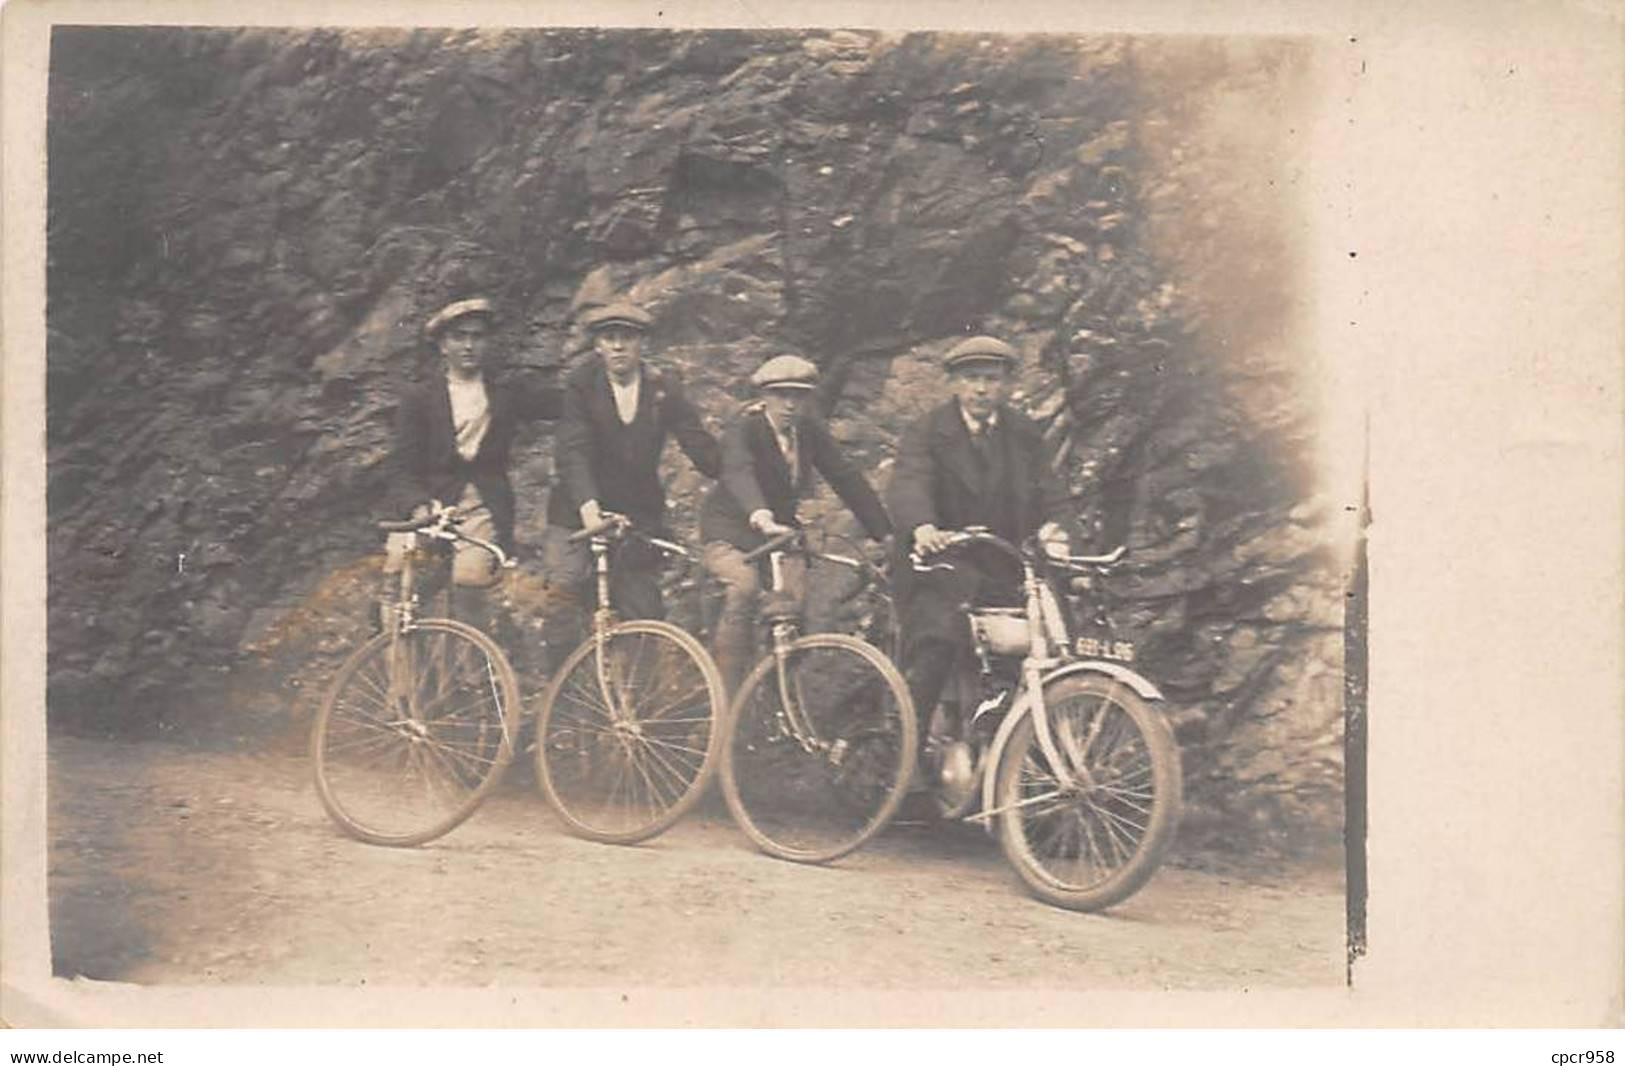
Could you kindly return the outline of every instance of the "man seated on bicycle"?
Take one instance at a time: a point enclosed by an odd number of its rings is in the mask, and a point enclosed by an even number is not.
[[[797,524],[797,504],[813,492],[815,471],[822,475],[875,541],[889,536],[892,526],[883,504],[860,470],[849,461],[821,418],[812,411],[810,401],[819,381],[819,368],[804,358],[786,353],[766,360],[751,377],[761,399],[747,406],[722,435],[722,475],[702,503],[700,525],[705,567],[724,585],[724,604],[715,632],[715,660],[731,692],[743,678],[754,653],[754,615],[760,582],[759,565],[742,560],[747,552]],[[789,591],[800,599],[803,568],[798,560],[786,560],[784,579]]]
[[[557,419],[560,409],[558,389],[511,378],[499,378],[490,363],[494,322],[493,304],[487,297],[478,296],[447,303],[426,320],[424,334],[439,356],[439,372],[404,397],[397,413],[394,457],[398,479],[391,492],[397,514],[414,508],[414,518],[426,517],[432,500],[455,508],[461,517],[460,528],[472,536],[493,541],[505,550],[512,551],[516,499],[508,472],[513,435],[524,418]],[[457,543],[452,570],[453,585],[465,590],[453,610],[465,617],[484,608],[483,589],[496,581],[497,563],[488,551],[470,544]],[[399,573],[412,534],[391,534],[386,547],[386,585],[393,587],[387,576]]]
[[[1065,528],[1075,518],[1071,500],[1055,470],[1038,426],[1006,403],[1019,357],[1013,348],[994,337],[976,336],[958,344],[943,357],[953,398],[924,415],[905,432],[886,498],[899,532],[899,550],[930,556],[946,548],[952,531],[979,525],[1018,545],[1035,532],[1046,545],[1065,551]],[[918,573],[904,560],[898,567],[895,585],[903,640],[903,668],[924,732],[958,655],[971,647],[964,603],[1019,603],[1019,574],[988,559],[955,559],[955,569]]]
[[[592,563],[587,543],[569,541],[572,532],[600,525],[606,512],[624,515],[645,532],[661,532],[665,517],[665,496],[658,472],[667,438],[674,437],[695,467],[709,478],[717,476],[719,463],[717,443],[684,393],[680,378],[670,370],[653,366],[644,359],[644,346],[653,318],[641,308],[627,303],[614,303],[588,309],[582,320],[592,339],[593,355],[569,373],[564,389],[563,414],[555,445],[561,481],[552,490],[543,542],[543,573],[556,600],[543,631],[555,668],[582,639],[582,607],[591,597]],[[613,603],[624,618],[657,618],[664,615],[656,555],[633,546],[617,554],[611,575]]]

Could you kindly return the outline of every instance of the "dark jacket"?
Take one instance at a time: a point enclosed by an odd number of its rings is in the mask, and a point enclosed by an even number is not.
[[[718,445],[686,397],[677,374],[644,362],[637,410],[631,425],[621,423],[602,359],[592,356],[569,372],[564,388],[563,413],[556,440],[556,458],[560,476],[549,501],[548,521],[563,528],[580,529],[579,506],[594,498],[604,510],[624,514],[645,527],[659,527],[665,516],[665,494],[659,478],[660,459],[668,436],[673,436],[698,470],[709,477],[716,477],[719,467]]]
[[[985,460],[972,440],[956,398],[928,412],[905,432],[887,494],[901,554],[913,549],[913,530],[926,523],[948,531],[979,524],[1018,545],[1048,520],[1070,527],[1076,515],[1068,492],[1051,464],[1051,454],[1036,423],[1005,405],[999,408]],[[917,574],[903,561],[897,568],[896,590],[906,642],[932,638],[961,642],[969,638],[960,604],[972,600],[998,602],[1020,591],[1010,586],[1020,575],[1005,568],[996,557],[962,560],[960,571]],[[977,571],[981,563],[994,563],[993,570]]]
[[[404,515],[417,505],[435,498],[448,505],[457,503],[466,484],[472,482],[492,515],[498,543],[508,550],[513,548],[515,504],[508,468],[513,437],[519,423],[526,419],[555,419],[561,414],[559,390],[516,375],[501,377],[486,375],[490,423],[474,460],[465,460],[457,450],[449,392],[444,375],[435,375],[434,379],[406,393],[397,411],[393,460],[397,475],[391,491],[391,513]]]
[[[875,540],[889,535],[892,526],[883,504],[860,470],[849,461],[823,421],[806,413],[797,420],[797,470],[793,477],[761,403],[749,405],[722,434],[722,475],[707,495],[701,507],[700,528],[702,542],[724,541],[745,551],[755,547],[767,539],[750,526],[748,517],[758,509],[769,509],[780,524],[794,525],[797,502],[810,494],[814,471],[821,475]]]
[[[907,430],[901,442],[886,498],[901,540],[910,539],[915,528],[926,523],[948,530],[983,524],[1017,545],[1047,521],[1069,524],[1076,517],[1068,492],[1051,464],[1051,455],[1038,426],[1030,419],[1005,405],[999,408],[990,443],[993,461],[985,462],[972,441],[957,400],[951,400],[927,413]]]

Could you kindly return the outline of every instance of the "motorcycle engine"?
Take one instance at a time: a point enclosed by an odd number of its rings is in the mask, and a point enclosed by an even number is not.
[[[937,768],[936,794],[939,811],[944,818],[958,818],[968,813],[976,798],[978,778],[973,750],[970,744],[964,741],[952,741],[942,748]]]

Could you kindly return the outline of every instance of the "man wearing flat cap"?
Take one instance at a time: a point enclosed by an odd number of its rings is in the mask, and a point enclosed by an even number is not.
[[[925,414],[905,432],[886,498],[898,531],[899,551],[931,556],[945,548],[949,532],[979,525],[1018,545],[1036,532],[1046,544],[1060,544],[1075,516],[1069,495],[1054,469],[1038,425],[1006,403],[1019,357],[1013,348],[996,338],[979,335],[955,345],[943,358],[953,398]],[[906,564],[898,566],[896,587],[903,640],[903,668],[924,731],[958,655],[970,648],[970,633],[963,603],[1018,603],[1020,574],[1003,570],[996,560],[956,560],[956,570],[919,573]]]
[[[742,560],[747,552],[797,524],[797,504],[812,493],[815,473],[821,474],[874,540],[885,539],[892,525],[877,494],[810,407],[820,377],[816,365],[798,355],[786,354],[767,359],[751,377],[761,398],[746,407],[722,435],[721,477],[702,504],[700,522],[706,568],[724,585],[724,605],[715,632],[715,659],[730,691],[736,689],[752,660],[754,617],[761,580],[759,565]],[[793,595],[801,596],[801,568],[788,559],[784,577]]]
[[[545,629],[550,656],[559,661],[578,643],[583,626],[583,608],[592,593],[591,556],[585,543],[569,543],[570,533],[599,524],[605,511],[624,515],[650,533],[664,529],[666,500],[658,469],[667,438],[674,438],[696,468],[708,477],[718,476],[719,459],[716,439],[704,427],[675,373],[652,365],[644,359],[644,344],[653,319],[644,309],[630,303],[618,302],[587,309],[581,320],[591,339],[593,354],[570,373],[564,385],[563,416],[555,444],[560,479],[550,495],[542,572],[560,600]],[[618,555],[611,576],[611,594],[618,611],[627,618],[658,618],[664,613],[655,560],[629,548]]]
[[[493,338],[494,308],[488,297],[478,296],[452,301],[434,311],[424,323],[424,335],[438,354],[438,368],[427,383],[404,396],[397,413],[394,456],[397,483],[390,490],[398,511],[426,514],[430,500],[455,507],[462,517],[461,529],[475,536],[493,541],[506,550],[513,549],[515,496],[509,476],[510,452],[515,431],[525,418],[557,419],[561,405],[558,390],[511,377],[500,380],[489,363]],[[456,609],[469,616],[479,610],[484,600],[478,591],[495,582],[496,561],[486,550],[459,543],[453,562],[452,582],[462,590]],[[395,534],[386,548],[386,574],[398,572],[409,535]]]

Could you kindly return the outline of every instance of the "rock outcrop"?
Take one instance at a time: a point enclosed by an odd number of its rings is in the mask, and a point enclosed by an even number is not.
[[[1292,43],[816,32],[200,30],[59,27],[53,43],[50,95],[48,382],[51,715],[56,726],[237,730],[261,719],[295,723],[360,616],[396,395],[429,365],[418,326],[437,303],[480,288],[504,306],[502,347],[511,364],[546,372],[581,352],[571,309],[607,294],[632,294],[658,313],[655,346],[718,425],[764,354],[793,347],[824,366],[835,430],[882,478],[901,425],[943,395],[936,357],[969,330],[998,333],[1025,353],[1020,399],[1051,428],[1097,549],[1126,540],[1135,564],[1107,583],[1115,625],[1139,639],[1141,667],[1164,687],[1181,725],[1195,810],[1215,828],[1336,829],[1341,825],[1343,563],[1328,538],[1341,504],[1315,494],[1312,353],[1303,349],[1291,100],[1301,99],[1308,58]],[[535,539],[551,469],[547,428],[536,427],[519,451],[520,540]],[[682,522],[704,485],[675,455],[669,472]]]

